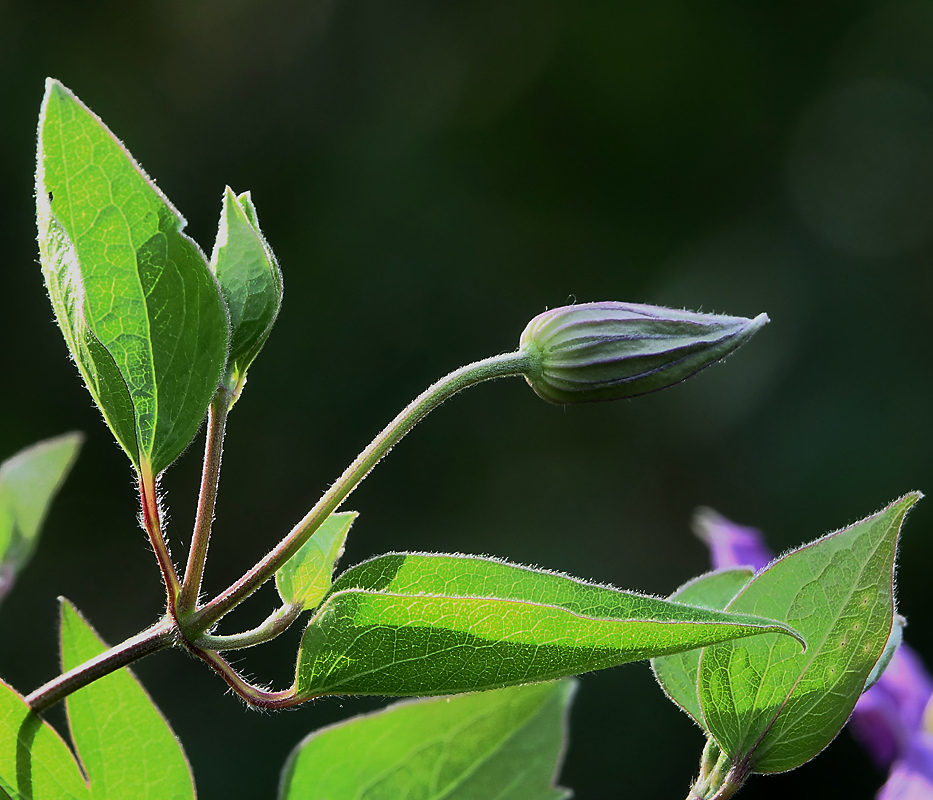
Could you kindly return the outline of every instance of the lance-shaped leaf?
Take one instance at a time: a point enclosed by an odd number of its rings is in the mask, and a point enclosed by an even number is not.
[[[84,437],[79,433],[70,433],[34,444],[0,464],[0,601],[10,591],[17,575],[24,567],[34,552],[41,527],[51,502],[70,470]]]
[[[281,305],[283,287],[281,275],[275,256],[260,230],[257,216],[249,192],[236,196],[228,186],[225,190],[219,228],[211,260],[211,267],[217,279],[230,315],[231,339],[225,378],[229,389],[238,395],[246,379],[246,371],[268,338]]]
[[[566,576],[479,557],[426,554],[388,554],[360,564],[341,576],[305,631],[297,664],[296,687],[299,697],[330,694],[428,695],[466,692],[562,677],[768,631],[796,635],[785,625],[755,616],[735,616],[583,582]]]
[[[187,759],[174,733],[148,695],[128,669],[124,668],[97,680],[69,696],[66,701],[71,735],[90,783],[92,800],[153,800],[195,798],[194,785]],[[67,671],[103,653],[108,647],[66,599],[61,605],[61,639],[62,669]]]
[[[790,552],[757,575],[727,607],[729,611],[767,615],[791,625],[805,636],[809,646],[805,654],[785,645],[781,638],[768,635],[741,642],[729,642],[708,647],[701,654],[698,687],[705,726],[735,765],[765,774],[790,770],[814,757],[833,739],[848,718],[888,640],[894,612],[893,575],[897,538],[904,515],[920,496],[912,493],[865,520]]]
[[[555,783],[565,747],[567,714],[575,683],[567,680],[451,697],[404,701],[377,712],[360,716],[313,733],[298,745],[286,764],[280,788],[279,800],[307,800],[324,797],[328,800],[356,800],[361,797],[416,798],[427,800],[562,800],[572,794]]]
[[[283,601],[287,604],[305,609],[315,609],[331,588],[334,566],[342,553],[349,530],[358,515],[358,512],[341,512],[331,514],[307,542],[275,574],[276,587]]]
[[[31,711],[23,698],[6,684],[0,681],[0,797],[28,800],[88,800],[90,793],[71,751],[55,730]]]
[[[703,727],[703,719],[697,689],[697,681],[701,650],[696,649],[652,659],[651,664],[656,678],[668,697]],[[735,568],[711,572],[690,581],[682,586],[670,596],[671,600],[717,610],[723,610],[751,579],[754,573],[750,568]]]
[[[48,80],[39,122],[36,188],[38,235],[43,273],[57,319],[73,357],[93,397],[118,440],[140,472],[159,473],[177,457],[194,436],[220,380],[225,363],[229,324],[219,289],[198,246],[182,232],[183,219],[104,124],[66,88],[52,79]]]

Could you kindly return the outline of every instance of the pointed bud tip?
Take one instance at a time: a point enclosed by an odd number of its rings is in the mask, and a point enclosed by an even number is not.
[[[705,314],[647,305],[615,302],[598,302],[561,307],[540,314],[527,325],[520,339],[521,349],[528,354],[532,365],[526,373],[526,379],[540,397],[554,403],[562,404],[622,399],[659,390],[680,382],[726,356],[750,338],[769,318],[764,312],[753,319]]]

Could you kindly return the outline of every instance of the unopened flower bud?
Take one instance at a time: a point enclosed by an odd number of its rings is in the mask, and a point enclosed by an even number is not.
[[[596,302],[560,307],[538,315],[525,328],[520,341],[521,350],[529,356],[532,364],[525,374],[527,381],[542,399],[561,404],[620,399],[652,392],[680,382],[732,352],[769,320],[765,313],[753,319],[696,313],[648,305],[613,302]]]

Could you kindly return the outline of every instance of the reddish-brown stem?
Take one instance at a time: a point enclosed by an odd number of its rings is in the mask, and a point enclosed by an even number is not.
[[[226,420],[230,402],[230,394],[222,387],[215,395],[209,407],[205,450],[197,514],[183,582],[177,603],[177,612],[183,616],[196,608],[204,571],[214,514],[222,456]]]
[[[247,682],[224,658],[214,651],[201,650],[191,647],[191,651],[205,662],[250,706],[266,709],[283,709],[293,707],[313,698],[310,697],[298,697],[294,685],[288,690],[273,692],[261,689]]]
[[[176,601],[180,588],[180,583],[167,545],[163,535],[154,478],[148,465],[144,461],[138,474],[140,495],[144,525],[158,562],[166,589],[168,614],[171,619],[176,619]]]
[[[75,691],[145,656],[171,646],[174,642],[174,623],[166,617],[154,626],[144,631],[90,660],[59,676],[40,687],[24,699],[33,712],[39,713],[50,707]]]

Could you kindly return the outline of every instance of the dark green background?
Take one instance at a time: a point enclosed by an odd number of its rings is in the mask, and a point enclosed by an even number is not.
[[[865,516],[910,489],[933,489],[931,447],[933,191],[933,6],[925,2],[481,2],[265,2],[209,0],[91,3],[0,0],[0,230],[2,234],[0,455],[72,428],[89,433],[79,465],[56,504],[36,559],[1,609],[0,675],[26,693],[56,670],[56,594],[69,597],[113,643],[157,617],[163,603],[156,565],[139,528],[129,466],[89,401],[53,322],[37,262],[32,204],[35,126],[45,75],[58,77],[106,121],[189,220],[189,232],[210,252],[225,184],[251,191],[284,273],[284,310],[232,417],[206,589],[219,591],[272,546],[387,420],[430,381],[470,360],[513,348],[528,318],[564,302],[618,299],[751,316],[767,310],[773,322],[731,360],[668,392],[631,401],[565,409],[546,405],[517,379],[484,386],[455,399],[416,430],[362,486],[347,507],[360,510],[344,563],[396,548],[489,554],[663,595],[707,566],[705,550],[689,533],[690,512],[701,503],[764,530],[779,551]],[[247,711],[198,663],[169,652],[140,663],[138,673],[176,729],[192,761],[202,798],[273,797],[279,768],[293,744],[314,728],[373,706],[377,701],[328,699],[278,716]],[[701,735],[656,689],[645,664],[583,677],[562,781],[584,797],[683,797],[699,758]],[[870,798],[882,780],[844,733],[818,761],[786,776],[753,779],[748,797],[830,796]],[[928,617],[932,514],[925,501],[907,522],[899,575],[900,610],[911,620],[906,636],[933,664],[933,621]],[[164,478],[176,559],[181,561],[190,531],[199,469],[200,439]],[[299,631],[236,662],[257,680],[287,686]],[[267,589],[238,618],[243,627],[265,617],[274,599]]]

